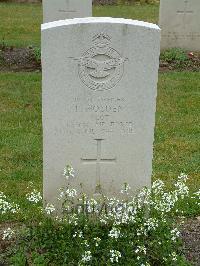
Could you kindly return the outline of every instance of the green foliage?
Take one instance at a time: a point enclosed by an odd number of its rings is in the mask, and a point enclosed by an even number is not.
[[[11,265],[24,266],[26,266],[27,259],[24,252],[24,248],[23,250],[20,246],[20,248],[17,248],[19,249],[15,251],[15,252],[10,259],[10,261]]]
[[[165,51],[161,53],[161,59],[168,62],[174,61],[183,62],[187,61],[189,59],[187,55],[186,51],[180,48],[170,48],[172,49],[165,50]]]
[[[33,47],[33,53],[36,61],[39,63],[41,62],[41,48],[39,47]]]
[[[2,55],[2,51],[0,49],[0,65],[4,63],[4,59]]]
[[[168,266],[173,265],[189,265],[184,258],[181,249],[181,242],[177,240],[176,244],[172,243],[170,239],[170,229],[171,231],[170,219],[167,223],[160,225],[159,229],[156,233],[152,233],[146,237],[137,238],[136,229],[139,225],[136,226],[132,224],[123,227],[123,236],[117,239],[109,239],[107,236],[112,227],[110,226],[102,226],[97,222],[96,224],[90,223],[79,222],[77,227],[64,224],[59,224],[49,220],[45,220],[39,225],[29,228],[31,236],[22,241],[21,245],[29,246],[28,252],[30,255],[29,260],[34,265],[60,265],[83,265],[80,262],[85,250],[90,250],[93,257],[86,265],[112,265],[110,258],[110,250],[114,249],[119,251],[123,255],[119,262],[113,264],[122,265],[143,265],[164,265]],[[169,255],[169,252],[178,254],[176,264],[173,263]],[[83,238],[74,238],[73,235],[77,230],[83,232]],[[145,253],[141,252],[136,253],[137,249],[139,245],[145,245]],[[98,237],[101,238],[100,244],[97,248],[95,239]],[[145,264],[146,260],[150,262],[149,264]],[[24,258],[22,254],[20,254],[20,258]],[[24,251],[24,257],[26,253],[26,248]]]
[[[4,36],[1,41],[0,39],[0,49],[3,50],[7,48],[9,46],[7,42],[6,43]]]
[[[59,198],[62,206],[58,218],[56,210],[51,204],[47,204],[42,213],[38,200],[41,199],[41,194],[36,190],[27,195],[27,199],[34,205],[37,211],[32,219],[23,219],[26,226],[19,230],[15,237],[15,246],[11,248],[7,262],[13,265],[19,265],[23,266],[27,262],[31,265],[92,265],[96,266],[101,265],[132,265],[136,266],[147,265],[145,266],[156,265],[171,266],[180,265],[185,266],[189,264],[184,257],[182,250],[182,242],[180,238],[180,231],[176,224],[177,215],[181,215],[178,223],[182,225],[184,212],[185,203],[190,197],[188,188],[186,184],[187,176],[181,173],[176,182],[172,191],[167,191],[162,181],[158,180],[152,184],[152,189],[144,188],[134,197],[130,195],[130,188],[127,184],[122,188],[123,199],[109,198],[103,196],[92,199],[88,198],[85,194],[69,188],[69,182],[60,192]],[[192,194],[192,198],[196,201],[194,203],[199,211],[200,205],[200,191]],[[11,239],[12,235],[7,234],[6,238]],[[6,211],[7,203],[2,210]],[[20,209],[24,214],[27,210]]]

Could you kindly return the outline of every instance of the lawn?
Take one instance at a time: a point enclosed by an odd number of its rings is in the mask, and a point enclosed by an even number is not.
[[[0,3],[0,16],[1,20],[0,27],[0,44],[17,46],[18,47],[36,46],[40,46],[40,25],[42,22],[42,8],[40,4],[28,4]],[[130,6],[95,6],[93,12],[94,16],[104,16],[121,17],[142,20],[157,23],[158,21],[158,15],[159,9],[158,5],[134,5]]]
[[[1,190],[4,191],[15,199],[21,200],[26,193],[28,184],[31,180],[37,188],[42,188],[42,140],[41,109],[41,73],[0,73],[0,110],[1,114],[0,119],[0,146],[1,150],[0,165],[0,182]],[[169,187],[178,174],[185,171],[189,176],[189,185],[192,190],[197,190],[200,186],[199,170],[200,152],[200,132],[199,105],[200,73],[180,73],[171,72],[167,73],[161,73],[159,77],[157,107],[153,168],[153,178],[160,178],[166,181]]]

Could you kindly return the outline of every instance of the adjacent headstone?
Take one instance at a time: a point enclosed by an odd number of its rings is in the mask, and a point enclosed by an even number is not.
[[[159,22],[161,29],[161,49],[165,49],[170,48],[177,47],[193,51],[200,51],[200,0],[160,0],[160,22]]]
[[[90,17],[92,16],[92,0],[43,0],[43,19],[44,23],[59,20],[69,19],[73,18]]]
[[[100,193],[111,196],[117,196],[123,184],[128,182],[134,191],[144,186],[149,186],[151,182],[152,161],[157,88],[157,77],[159,62],[160,40],[160,32],[159,27],[153,24],[125,19],[103,18],[86,18],[52,22],[42,25],[42,52],[43,74],[43,109],[44,185],[44,196],[47,201],[55,201],[58,189],[66,183],[62,174],[65,165],[71,165],[75,170],[75,178],[70,180],[70,185],[79,189],[81,184],[85,192],[91,195]]]

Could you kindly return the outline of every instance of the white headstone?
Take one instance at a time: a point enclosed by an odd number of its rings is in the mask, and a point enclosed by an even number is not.
[[[151,182],[152,162],[154,131],[157,88],[157,77],[159,62],[160,40],[160,32],[159,27],[153,24],[125,19],[103,18],[86,18],[84,19],[76,19],[54,22],[42,25],[42,52],[43,74],[43,116],[44,180],[44,196],[47,201],[54,201],[57,194],[57,190],[64,184],[63,169],[66,165],[70,165],[75,169],[76,177],[70,181],[72,187],[80,188],[79,184],[83,185],[84,192],[91,194],[100,193],[116,196],[124,183],[128,183],[134,191],[144,186],[149,186]]]
[[[73,18],[90,17],[92,16],[92,0],[43,0],[43,19],[44,23],[59,20],[69,19]]]
[[[200,0],[160,0],[160,22],[159,22],[161,29],[161,49],[165,49],[170,48],[177,47],[193,51],[200,51]]]

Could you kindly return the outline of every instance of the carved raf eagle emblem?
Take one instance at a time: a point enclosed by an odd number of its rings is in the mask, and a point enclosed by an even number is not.
[[[93,90],[106,90],[110,89],[116,85],[121,79],[123,75],[124,69],[124,64],[127,59],[122,57],[117,51],[110,46],[110,37],[103,33],[101,33],[93,37],[93,43],[95,44],[80,57],[74,59],[78,62],[79,72],[79,76],[82,82],[89,88]]]
[[[111,59],[103,61],[99,61],[95,59],[91,58],[87,58],[81,57],[83,58],[79,58],[79,64],[89,69],[90,69],[94,70],[92,71],[88,74],[92,77],[97,78],[104,78],[110,75],[111,75],[111,73],[107,71],[109,70],[114,69],[124,64],[124,63],[126,59],[124,58]]]

